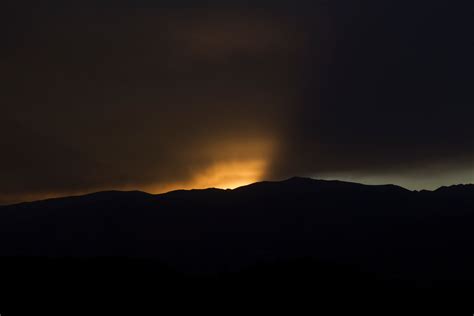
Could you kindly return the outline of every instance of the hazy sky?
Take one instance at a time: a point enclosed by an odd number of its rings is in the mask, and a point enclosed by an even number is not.
[[[473,7],[448,1],[336,1],[230,1],[224,6],[217,1],[124,1],[89,4],[59,1],[10,2],[0,14],[1,40],[0,60],[2,89],[0,96],[0,204],[47,197],[111,189],[135,189],[158,192],[179,188],[232,187],[264,179],[279,179],[296,175],[377,183],[392,182],[416,189],[474,181],[474,95],[472,90],[474,79]]]

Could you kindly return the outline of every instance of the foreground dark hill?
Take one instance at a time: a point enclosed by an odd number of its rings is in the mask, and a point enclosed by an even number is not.
[[[294,178],[281,182],[262,182],[232,190],[215,189],[172,192],[155,196],[141,192],[107,192],[0,207],[0,249],[2,276],[13,283],[19,278],[26,282],[46,282],[67,278],[66,286],[85,278],[104,278],[109,282],[137,282],[135,278],[173,285],[167,288],[168,295],[183,280],[206,279],[246,287],[247,292],[259,284],[265,284],[266,292],[273,288],[300,288],[309,282],[315,291],[340,294],[374,292],[384,289],[407,291],[422,289],[441,295],[456,293],[459,300],[474,290],[474,185],[464,185],[441,188],[435,191],[412,192],[393,185],[373,186],[335,181],[325,181],[302,178]]]

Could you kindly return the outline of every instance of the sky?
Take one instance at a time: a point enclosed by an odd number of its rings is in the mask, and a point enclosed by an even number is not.
[[[140,190],[156,193],[172,190],[210,187],[231,188],[262,180],[277,180],[295,176],[354,181],[372,184],[393,183],[412,189],[434,189],[443,185],[474,182],[474,78],[473,5],[454,1],[358,1],[352,0],[314,1],[222,1],[87,1],[8,1],[0,15],[0,78],[2,85],[0,98],[0,204],[105,190]]]

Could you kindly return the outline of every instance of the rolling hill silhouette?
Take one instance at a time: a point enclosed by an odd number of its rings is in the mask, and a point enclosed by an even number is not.
[[[394,185],[373,186],[337,181],[327,181],[304,178],[293,178],[280,182],[261,182],[231,190],[210,189],[172,192],[156,195],[136,191],[130,192],[111,191],[0,207],[0,275],[10,289],[30,289],[32,296],[38,295],[43,284],[56,284],[60,289],[74,287],[100,291],[83,280],[98,282],[110,293],[119,284],[128,288],[141,287],[142,283],[151,284],[168,296],[198,298],[205,285],[213,289],[214,297],[236,298],[243,294],[223,295],[243,288],[261,303],[267,298],[291,297],[301,304],[315,299],[314,295],[339,300],[344,298],[385,296],[392,297],[390,293],[411,294],[420,303],[420,290],[430,302],[434,297],[453,298],[458,306],[467,307],[471,303],[467,297],[474,291],[474,184],[444,187],[434,191],[410,191]]]

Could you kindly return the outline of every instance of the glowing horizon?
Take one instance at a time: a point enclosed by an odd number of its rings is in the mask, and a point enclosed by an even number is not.
[[[234,161],[220,162],[200,172],[189,181],[178,182],[168,185],[155,187],[149,190],[156,194],[169,192],[175,190],[204,189],[210,188],[229,189],[233,189],[256,182],[261,181],[265,171],[266,161],[262,159],[252,159],[254,160]]]

